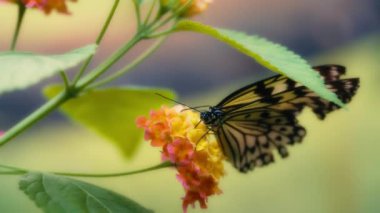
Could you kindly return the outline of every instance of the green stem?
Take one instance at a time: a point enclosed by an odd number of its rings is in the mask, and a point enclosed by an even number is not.
[[[11,166],[5,165],[0,165],[1,169],[2,168],[13,170],[12,172],[27,172],[27,170]]]
[[[172,20],[177,21],[182,12],[184,12],[190,6],[193,1],[194,0],[188,0],[185,4],[181,6],[176,10],[168,17],[162,21],[157,23],[157,25],[152,27],[151,26],[151,31],[153,32],[162,27]]]
[[[140,30],[142,25],[141,24],[141,17],[140,10],[140,6],[137,0],[132,0],[133,2],[136,14],[137,25],[137,29],[138,31]]]
[[[19,171],[8,171],[4,172],[0,171],[0,175],[21,175],[26,173],[27,172]]]
[[[82,90],[94,81],[100,76],[105,73],[108,69],[122,57],[136,44],[143,39],[144,35],[143,36],[144,32],[141,32],[141,35],[140,33],[135,36],[126,44],[107,59],[104,63],[100,65],[93,71],[85,77],[80,81],[79,81],[77,87],[76,85],[76,90],[80,91]]]
[[[94,88],[95,88],[106,84],[111,82],[111,81],[115,80],[128,72],[133,69],[140,64],[147,58],[155,52],[163,43],[166,40],[167,36],[161,38],[148,49],[144,52],[138,57],[126,66],[108,77],[107,78],[100,81],[96,82],[89,87]]]
[[[74,173],[69,173],[53,172],[53,174],[65,176],[78,177],[114,177],[125,176],[147,172],[164,168],[173,167],[174,165],[173,163],[169,162],[165,162],[158,165],[150,167],[143,169],[133,171],[117,173],[101,174],[92,174]]]
[[[5,134],[0,137],[0,146],[2,146],[31,126],[43,118],[48,114],[55,109],[61,104],[70,98],[71,98],[71,94],[67,92],[63,92],[58,95],[45,104],[28,116],[14,126],[12,128],[5,132]]]
[[[12,171],[0,171],[0,175],[19,175],[24,174],[28,172],[27,170],[15,167],[4,165],[0,165],[1,168],[4,168]]]
[[[156,4],[156,2],[160,1],[158,0],[154,0],[151,4],[151,6],[148,12],[148,14],[147,14],[143,24],[145,26],[148,24],[149,20],[150,19]]]
[[[105,34],[106,33],[111,22],[114,16],[116,10],[119,4],[120,0],[115,0],[112,8],[103,26],[101,31],[98,36],[96,40],[96,44],[99,45],[103,39]],[[82,66],[80,70],[76,76],[73,82],[73,85],[75,85],[79,80],[82,76],[92,60],[94,55],[90,55],[92,56],[89,56]]]
[[[96,44],[100,44],[104,37],[105,33],[106,33],[111,22],[114,16],[116,10],[120,2],[120,0],[115,0],[112,8],[103,26],[101,31],[96,40]]]
[[[18,1],[18,17],[15,30],[14,33],[10,49],[13,51],[15,50],[16,46],[20,31],[25,14],[26,10],[25,5],[20,1]]]
[[[78,177],[92,177],[96,178],[109,177],[113,177],[126,176],[130,175],[143,173],[147,172],[175,166],[176,165],[168,161],[160,164],[143,169],[132,171],[116,173],[96,174],[91,174],[75,173],[55,172],[50,172],[57,175],[65,176]],[[4,165],[0,165],[0,167],[13,170],[14,171],[0,171],[0,175],[17,175],[24,174],[30,171],[27,171],[29,170]]]
[[[161,32],[155,33],[157,34],[152,34],[148,36],[146,37],[150,39],[151,39],[159,37],[168,35],[168,34],[172,33],[175,28],[173,27],[169,29]]]
[[[70,85],[68,77],[64,71],[60,71],[60,75],[64,83],[65,87],[66,90],[70,89]]]

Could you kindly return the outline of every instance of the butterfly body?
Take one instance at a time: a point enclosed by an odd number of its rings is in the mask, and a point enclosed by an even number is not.
[[[260,81],[242,88],[229,95],[218,104],[201,113],[201,120],[214,132],[223,151],[226,156],[239,171],[246,172],[256,167],[268,165],[274,161],[273,150],[276,150],[283,159],[288,156],[287,146],[300,143],[306,134],[306,129],[299,124],[296,116],[308,105],[320,119],[324,119],[326,114],[341,107],[321,98],[313,92],[304,86],[284,76],[278,75],[273,77]],[[313,68],[322,76],[327,87],[332,91],[345,103],[349,102],[359,86],[359,79],[355,78],[347,79],[339,79],[345,72],[345,68],[338,65],[324,65]]]
[[[209,111],[201,112],[201,114],[200,116],[202,121],[207,125],[214,129],[215,128],[219,127],[222,123],[222,119],[223,119],[225,113],[220,109],[217,107],[211,107],[210,106]]]

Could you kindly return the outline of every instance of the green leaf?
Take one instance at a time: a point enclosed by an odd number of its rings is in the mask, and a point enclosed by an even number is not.
[[[69,178],[49,174],[39,173],[29,173],[24,175],[19,182],[20,189],[34,201],[36,205],[44,210],[44,212],[60,213],[71,212],[81,212],[98,213],[102,212],[109,213],[117,213],[121,212],[130,213],[149,213],[154,212],[143,207],[134,201],[126,197],[106,189],[87,183]]]
[[[132,157],[136,151],[141,141],[142,135],[142,131],[136,127],[135,121],[138,116],[145,115],[151,110],[158,108],[162,105],[167,104],[171,105],[172,103],[154,93],[158,93],[170,98],[174,98],[174,93],[168,90],[159,89],[127,88],[110,88],[99,90],[93,90],[86,93],[65,103],[61,108],[66,115],[72,119],[94,130],[98,133],[116,144],[127,157]],[[62,91],[63,87],[58,85],[45,88],[44,93],[46,97],[51,98]]]
[[[341,106],[345,105],[337,98],[336,94],[327,89],[319,73],[315,72],[307,62],[298,55],[279,44],[277,44],[260,37],[248,35],[244,33],[220,28],[215,28],[200,23],[187,20],[181,20],[176,26],[176,31],[191,31],[208,35],[213,37],[227,44],[254,59],[263,66],[275,72],[285,75],[294,80],[306,86],[320,96]]]
[[[32,85],[36,84],[42,80],[51,76],[59,72],[73,67],[77,65],[86,58],[95,53],[97,45],[90,45],[85,47],[77,49],[67,53],[59,55],[40,55],[32,53],[22,52],[4,52],[0,53],[0,94],[15,90],[23,89]]]

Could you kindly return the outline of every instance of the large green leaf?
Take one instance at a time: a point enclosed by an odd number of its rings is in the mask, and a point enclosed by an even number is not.
[[[151,110],[159,107],[164,104],[173,104],[154,93],[158,93],[173,99],[175,95],[170,90],[158,89],[128,88],[123,88],[110,88],[90,91],[82,95],[70,100],[62,106],[63,112],[74,120],[79,122],[92,129],[106,138],[118,145],[126,157],[132,157],[141,141],[142,131],[138,129],[135,124],[136,117],[147,114]],[[43,91],[48,98],[52,98],[62,90],[62,86],[49,86]]]
[[[39,173],[29,173],[23,176],[19,182],[20,189],[34,201],[38,207],[42,208],[44,212],[59,213],[74,212],[78,213],[82,212],[91,213],[98,213],[102,212],[107,213],[117,213],[121,212],[128,213],[149,213],[154,212],[143,207],[134,201],[117,193],[111,191],[88,183],[64,177],[49,174]]]
[[[0,52],[0,94],[15,90],[23,89],[29,86],[36,84],[42,80],[51,76],[59,72],[73,67],[77,65],[86,58],[95,53],[97,45],[91,45],[77,49],[67,53],[59,55],[41,55],[25,52]]]
[[[272,42],[260,37],[248,35],[244,33],[225,29],[211,27],[200,23],[187,20],[183,20],[178,23],[176,27],[176,31],[193,31],[211,36],[229,45],[252,58],[265,67],[275,72],[285,75],[294,80],[301,83],[322,97],[337,104],[342,106],[344,105],[333,92],[329,91],[325,86],[323,81],[320,75],[312,69],[310,65],[301,57],[283,46]]]

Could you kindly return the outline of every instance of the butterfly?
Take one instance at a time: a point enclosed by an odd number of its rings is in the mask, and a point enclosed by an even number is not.
[[[301,84],[281,75],[277,75],[246,86],[234,92],[225,98],[217,105],[209,108],[209,110],[201,112],[200,118],[216,136],[222,150],[229,161],[241,172],[246,172],[255,168],[265,166],[274,162],[273,150],[277,150],[280,156],[284,158],[289,155],[286,145],[293,145],[302,141],[306,134],[306,129],[298,123],[296,116],[302,111],[304,107],[310,107],[319,119],[324,119],[326,115],[330,112],[340,108],[338,105],[322,98]],[[359,78],[340,79],[346,71],[345,67],[338,65],[323,65],[312,68],[322,76],[325,84],[328,89],[336,94],[339,99],[344,103],[348,103],[356,92],[359,86]]]

